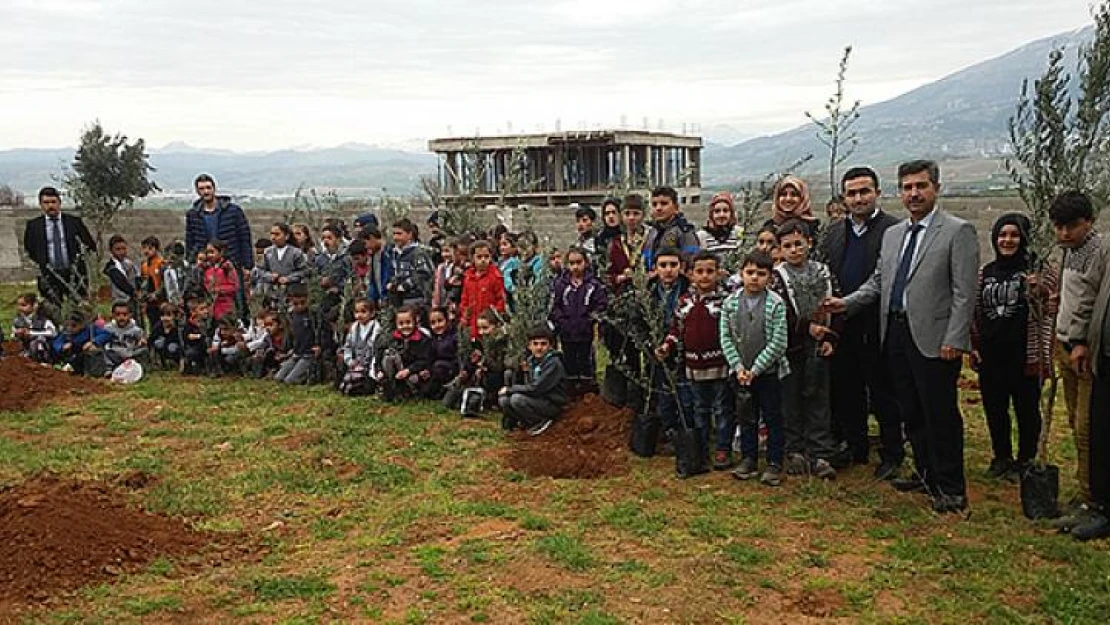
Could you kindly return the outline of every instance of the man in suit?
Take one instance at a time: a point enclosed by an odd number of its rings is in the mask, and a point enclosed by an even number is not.
[[[964,353],[970,352],[970,331],[980,257],[974,226],[935,207],[940,188],[939,168],[933,161],[904,162],[898,169],[899,193],[910,217],[884,233],[879,263],[869,280],[850,296],[827,300],[829,311],[846,311],[850,317],[879,300],[880,332],[906,430],[914,455],[916,474],[910,478],[891,481],[897,490],[929,493],[934,511],[941,513],[959,512],[967,508],[963,453],[964,449],[963,421],[959,410],[957,383]]]
[[[24,247],[29,258],[39,267],[38,288],[44,299],[59,307],[66,298],[83,299],[88,293],[88,276],[85,255],[97,253],[95,241],[81,218],[73,215],[62,214],[60,193],[55,187],[43,187],[38,194],[38,201],[43,214],[29,221],[25,226]]]
[[[880,463],[874,473],[879,480],[895,478],[905,458],[901,418],[889,370],[881,356],[880,314],[878,301],[865,306],[845,323],[833,360],[831,392],[834,431],[847,448],[848,458],[841,462],[866,465],[869,461],[868,418],[868,397],[876,413],[880,436]],[[841,189],[848,215],[831,223],[821,242],[821,248],[844,296],[856,292],[873,273],[879,259],[882,240],[886,230],[902,221],[883,211],[879,205],[881,190],[877,174],[869,167],[855,167],[844,173]]]

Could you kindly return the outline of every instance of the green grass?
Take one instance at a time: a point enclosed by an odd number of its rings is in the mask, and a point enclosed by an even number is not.
[[[193,379],[157,373],[140,384],[102,396],[0,417],[0,488],[43,471],[109,481],[128,471],[145,471],[158,479],[128,496],[153,512],[180,516],[234,544],[261,546],[263,551],[210,566],[207,559],[160,558],[137,573],[37,608],[33,622],[317,622],[324,620],[391,623],[484,622],[566,623],[799,621],[802,596],[838,598],[834,615],[852,623],[1023,622],[1102,623],[1110,609],[1110,543],[1078,544],[1022,518],[1015,485],[991,483],[981,473],[990,455],[979,407],[964,407],[973,511],[968,520],[935,517],[919,497],[902,495],[872,481],[867,470],[844,472],[833,484],[792,478],[779,490],[736,481],[723,472],[678,482],[670,458],[633,459],[627,476],[586,482],[532,478],[505,469],[499,458],[508,445],[494,420],[466,421],[432,403],[386,406],[374,400],[341,398],[326,388],[278,388],[265,382]],[[1062,459],[1074,456],[1066,424],[1055,427],[1054,443]],[[1063,501],[1075,492],[1070,466],[1063,459]]]

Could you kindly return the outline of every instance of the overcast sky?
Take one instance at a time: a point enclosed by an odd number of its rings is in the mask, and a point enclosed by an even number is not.
[[[1090,23],[1086,0],[938,0],[909,2],[881,0],[571,0],[532,3],[519,0],[333,0],[324,2],[208,0],[3,0],[0,64],[0,148],[73,146],[83,125],[98,117],[108,130],[146,138],[151,147],[182,140],[194,146],[247,150],[355,142],[387,145],[444,135],[544,129],[619,125],[622,117],[635,128],[647,117],[652,127],[726,123],[754,135],[803,124],[803,110],[819,111],[829,92],[843,46],[855,46],[849,76],[850,96],[873,104],[1036,39]]]

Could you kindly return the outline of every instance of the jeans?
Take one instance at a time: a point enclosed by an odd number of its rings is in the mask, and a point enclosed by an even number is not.
[[[533,397],[519,393],[512,393],[499,396],[498,402],[503,414],[507,417],[526,428],[538,425],[544,421],[557,418],[561,412],[562,406],[546,399]]]
[[[835,444],[830,433],[829,366],[828,359],[816,355],[812,345],[807,345],[799,356],[790,360],[791,372],[782,382],[782,407],[784,419],[785,445],[787,453],[800,453],[812,459],[828,459],[835,453]]]
[[[740,387],[733,378],[730,382],[736,395],[741,439],[741,453],[744,458],[758,459],[759,425],[761,417],[768,430],[766,445],[767,463],[781,467],[784,457],[784,429],[782,407],[782,387],[777,370],[759,375],[748,387]]]
[[[693,401],[692,410],[696,422],[708,436],[708,424],[712,423],[716,430],[716,451],[730,451],[736,426],[734,407],[734,396],[729,380],[726,378],[717,380],[697,381],[691,383]]]
[[[668,377],[663,368],[666,365],[655,365],[652,375],[657,399],[657,413],[664,431],[676,430],[684,426],[688,428],[706,428],[706,422],[697,423],[697,414],[689,414],[688,408],[693,405],[694,401],[690,385],[682,371],[676,372],[671,379],[677,388],[677,395],[672,391]]]

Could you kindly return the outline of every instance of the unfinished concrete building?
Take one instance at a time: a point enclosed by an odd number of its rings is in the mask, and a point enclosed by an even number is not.
[[[465,202],[483,205],[561,207],[576,203],[599,204],[604,198],[629,192],[648,193],[651,188],[664,185],[675,188],[683,205],[700,203],[700,174],[702,138],[668,133],[628,130],[597,130],[502,136],[434,139],[429,142],[429,150],[437,154],[439,178],[445,204],[450,207]]]

